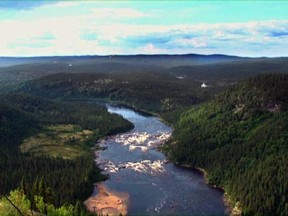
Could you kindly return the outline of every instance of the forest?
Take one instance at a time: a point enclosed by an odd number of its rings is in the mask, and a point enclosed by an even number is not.
[[[43,97],[66,99],[64,98],[89,98],[108,99],[111,101],[120,102],[147,110],[151,112],[163,112],[173,110],[198,103],[211,97],[211,94],[217,93],[216,87],[213,91],[209,89],[205,90],[199,88],[200,84],[192,81],[183,81],[164,74],[154,73],[145,73],[135,73],[115,74],[111,75],[107,74],[91,74],[87,73],[77,74],[73,74],[61,73],[48,76],[35,80],[30,81],[25,83],[19,87],[18,91],[37,95]]]
[[[211,101],[193,108],[183,113],[175,126],[173,133],[173,138],[165,150],[170,159],[179,164],[186,164],[205,169],[208,173],[207,180],[210,185],[223,188],[231,197],[233,203],[240,202],[243,215],[288,215],[288,186],[287,177],[288,167],[287,163],[288,141],[288,112],[287,108],[288,82],[288,76],[283,74],[258,76],[240,84],[221,94]]]
[[[50,215],[55,214],[52,212],[59,212],[55,215],[66,215],[60,212],[68,211],[67,215],[81,215],[88,215],[82,203],[93,191],[93,183],[108,178],[95,166],[94,159],[94,155],[90,148],[99,139],[105,136],[131,129],[133,126],[130,122],[117,115],[109,114],[106,109],[96,104],[83,104],[54,101],[33,96],[21,94],[1,95],[0,116],[0,163],[1,175],[0,182],[1,194],[8,194],[9,192],[18,188],[19,189],[11,193],[12,199],[25,199],[30,204],[25,206],[26,211],[35,211]],[[25,138],[33,137],[37,133],[45,131],[46,125],[65,125],[70,124],[75,125],[79,128],[92,131],[89,137],[78,143],[65,142],[65,148],[76,149],[81,145],[81,150],[72,158],[66,159],[59,155],[52,155],[50,151],[44,150],[40,148],[36,155],[33,151],[22,152],[20,147]],[[0,215],[16,215],[16,208],[10,208],[9,212],[2,204],[0,208]],[[55,145],[59,145],[58,140],[54,138],[48,148],[52,148]],[[58,152],[61,147],[57,146]],[[6,198],[1,198],[5,202]],[[41,203],[42,207],[38,207]]]
[[[240,206],[244,215],[288,215],[287,155],[288,89],[287,58],[243,58],[232,56],[215,55],[209,56],[194,55],[172,56],[161,55],[151,56],[141,55],[137,56],[108,56],[50,57],[7,59],[0,58],[0,195],[0,215],[17,215],[16,209],[12,207],[6,197],[16,203],[28,215],[34,212],[49,215],[89,215],[82,203],[93,192],[93,182],[107,179],[94,164],[94,156],[91,149],[98,140],[106,136],[132,129],[134,125],[117,115],[108,113],[106,109],[98,104],[107,102],[133,107],[159,116],[174,128],[173,137],[163,150],[171,160],[178,164],[186,164],[207,170],[207,180],[210,185],[223,188],[228,194],[232,204]],[[199,87],[204,81],[210,87],[204,88]]]

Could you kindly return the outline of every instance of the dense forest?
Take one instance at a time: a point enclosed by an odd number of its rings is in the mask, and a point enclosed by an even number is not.
[[[1,175],[0,182],[1,194],[6,194],[10,191],[19,188],[19,190],[11,194],[12,199],[25,199],[29,202],[28,209],[53,215],[53,212],[68,211],[76,215],[80,212],[84,215],[88,214],[81,203],[93,192],[93,183],[108,178],[101,174],[99,169],[95,166],[94,159],[94,155],[90,150],[89,146],[92,146],[101,137],[131,129],[133,126],[130,122],[117,115],[109,114],[106,109],[95,104],[83,104],[63,102],[59,102],[22,94],[1,95],[0,116],[0,163]],[[47,125],[60,125],[73,124],[82,129],[91,130],[90,136],[81,142],[77,143],[68,140],[63,144],[65,148],[76,149],[81,145],[81,154],[76,155],[72,158],[66,159],[60,156],[54,156],[49,154],[41,148],[37,155],[32,152],[22,152],[19,147],[21,146],[25,138],[33,137],[37,133],[42,132]],[[2,203],[0,210],[1,215],[16,215],[16,208],[10,208],[11,212],[7,212]],[[55,137],[55,133],[52,134],[51,145],[44,147],[47,149],[59,144]],[[61,149],[61,146],[57,146],[57,150]]]
[[[51,75],[35,80],[30,81],[25,83],[19,87],[18,91],[34,94],[44,97],[57,98],[97,98],[108,99],[114,101],[118,101],[132,106],[139,107],[146,110],[159,113],[182,108],[186,106],[192,105],[208,99],[221,90],[221,88],[200,89],[201,83],[192,81],[178,79],[173,76],[160,73],[151,73],[148,72],[144,73],[105,74],[81,73],[83,74],[70,74],[64,73]]]
[[[232,203],[241,207],[244,215],[288,215],[287,187],[287,146],[288,94],[287,58],[242,58],[233,56],[215,55],[208,56],[196,55],[157,55],[153,56],[140,55],[136,56],[99,56],[19,58],[0,58],[0,195],[0,215],[18,215],[8,199],[12,200],[27,215],[42,213],[48,215],[89,215],[81,203],[92,193],[93,182],[106,179],[95,165],[91,148],[99,138],[131,129],[133,125],[119,116],[108,113],[106,109],[98,105],[95,101],[123,104],[159,115],[174,128],[173,138],[164,149],[170,159],[180,164],[187,164],[207,170],[207,183],[224,188],[228,193]],[[203,82],[207,84],[207,88],[200,87]]]
[[[288,75],[276,74],[258,76],[236,86],[218,96],[215,100],[193,108],[183,113],[173,132],[173,138],[166,150],[169,157],[179,164],[189,164],[195,167],[203,168],[208,172],[207,179],[209,184],[223,187],[231,197],[234,204],[239,201],[244,215],[288,215],[288,183],[287,179],[288,167],[286,159],[288,158],[288,97]]]

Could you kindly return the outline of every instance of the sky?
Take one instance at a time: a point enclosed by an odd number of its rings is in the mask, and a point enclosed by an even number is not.
[[[189,53],[206,54],[222,54],[255,57],[265,56],[267,57],[288,56],[288,1],[249,0],[227,1],[180,0],[176,1],[150,0],[143,1],[137,0],[99,1],[101,0],[57,1],[0,0],[0,56],[43,56],[76,55],[153,54],[185,54]]]

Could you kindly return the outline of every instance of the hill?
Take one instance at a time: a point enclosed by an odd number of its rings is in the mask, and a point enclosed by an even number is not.
[[[103,178],[96,168],[96,173],[90,172],[94,168],[93,157],[87,153],[89,142],[103,136],[131,128],[131,124],[117,116],[108,114],[106,110],[95,105],[80,104],[68,99],[95,99],[124,104],[159,114],[175,128],[172,141],[166,150],[169,157],[176,162],[203,168],[208,172],[207,179],[211,185],[223,187],[231,197],[233,203],[241,207],[245,215],[288,215],[287,194],[287,147],[288,93],[287,84],[288,58],[243,58],[219,55],[205,56],[192,54],[188,55],[89,56],[45,57],[23,64],[0,68],[0,92],[15,92],[0,96],[0,148],[0,166],[1,172],[0,188],[5,188],[4,192],[20,186],[21,176],[25,176],[25,180],[31,188],[43,177],[53,184],[48,185],[56,194],[52,202],[58,207],[71,201],[75,205],[75,197],[80,198],[90,189],[85,179]],[[67,182],[68,188],[60,188],[56,181],[66,182],[72,179],[60,176],[73,176],[72,184]],[[56,143],[61,150],[59,156],[55,154]],[[75,176],[73,172],[76,166],[81,175]],[[204,81],[210,87],[200,88]],[[29,191],[31,200],[35,191]],[[57,197],[57,193],[65,195]],[[76,188],[77,183],[82,187]],[[13,175],[9,175],[14,168]],[[35,161],[40,165],[35,166]],[[257,77],[245,80],[253,76]]]
[[[83,201],[90,195],[93,190],[93,184],[97,181],[106,179],[95,165],[94,160],[94,153],[90,152],[90,147],[101,137],[133,128],[132,124],[118,115],[109,113],[106,109],[95,104],[64,102],[50,100],[28,95],[20,94],[6,94],[0,96],[0,167],[1,171],[0,186],[0,194],[7,194],[9,191],[21,188],[16,200],[24,200],[23,193],[27,196],[25,203],[29,202],[27,211],[34,210],[42,213],[47,214],[47,210],[39,209],[38,203],[40,198],[42,205],[50,206],[50,210],[69,210],[69,215],[87,215],[84,206],[76,211],[76,205],[78,201]],[[6,214],[7,209],[2,209],[5,199],[0,201],[0,214]],[[10,215],[15,215],[15,209],[11,209]]]
[[[14,65],[26,64],[40,62],[45,62],[45,59],[40,57],[34,57],[36,58],[30,57],[25,58],[17,57],[0,57],[0,68],[2,67],[6,67]]]
[[[188,66],[184,65],[170,68],[168,71],[176,76],[180,76],[184,77],[188,79],[197,80],[215,85],[219,85],[221,86],[234,84],[245,79],[261,74],[274,73],[288,73],[288,58],[285,57],[281,58],[262,58],[240,59],[236,60],[238,61],[223,62],[205,65],[198,65]]]
[[[45,57],[32,57],[24,58],[0,57],[0,91],[5,91],[10,90],[20,83],[39,78],[45,76],[58,73],[106,73],[110,74],[148,72],[164,72],[171,67],[182,66],[203,65],[215,63],[236,61],[243,58],[234,56],[216,55],[206,55],[189,54],[185,55],[131,55],[123,56],[119,55],[107,56],[67,56]]]
[[[214,95],[235,84],[249,77],[264,73],[287,73],[288,63],[287,58],[245,58],[232,56],[218,55],[206,55],[189,54],[187,55],[152,55],[110,56],[74,56],[52,57],[10,58],[8,62],[14,60],[20,62],[26,61],[30,63],[0,68],[0,92],[11,92],[18,86],[28,81],[31,86],[34,81],[43,80],[48,76],[47,81],[52,77],[64,78],[69,80],[69,75],[62,74],[72,74],[71,77],[78,77],[80,81],[82,76],[87,77],[91,73],[91,80],[95,76],[109,76],[109,79],[116,80],[116,82],[110,83],[110,89],[116,89],[113,94],[105,89],[106,95],[115,100],[122,100],[130,105],[140,106],[151,111],[167,110],[167,106],[177,108],[201,102],[214,97]],[[202,90],[198,87],[204,82],[210,87]],[[83,88],[87,90],[87,86],[78,83],[78,88]],[[148,95],[142,91],[150,87]],[[160,88],[165,88],[166,96]],[[175,94],[178,94],[179,99],[175,99]],[[132,97],[126,97],[132,93]],[[163,85],[166,80],[167,84]]]
[[[165,67],[170,67],[182,65],[209,64],[208,63],[224,62],[237,60],[242,59],[241,57],[224,55],[217,54],[211,55],[188,54],[178,55],[164,55],[166,54],[150,55],[140,54],[138,55],[116,55],[100,56],[96,55],[82,56],[46,56],[40,57],[0,57],[0,67],[5,67],[15,65],[33,63],[43,63],[48,62],[53,63],[80,64],[87,64],[88,62],[92,62],[97,64],[106,63],[114,63],[136,65],[151,65]]]
[[[160,73],[154,73],[144,72],[142,73],[106,74],[93,74],[89,73],[73,74],[64,73],[51,75],[27,82],[22,85],[18,89],[18,91],[45,97],[56,98],[96,98],[109,99],[154,112],[163,112],[173,110],[197,103],[201,101],[206,100],[221,90],[216,87],[212,89],[212,88],[203,89],[200,87],[201,83],[188,80],[182,80],[166,74]]]
[[[287,176],[288,168],[286,160],[288,156],[288,88],[288,75],[280,74],[258,76],[236,86],[218,96],[215,100],[191,109],[183,114],[175,127],[172,140],[167,151],[170,158],[180,164],[189,164],[195,167],[203,168],[208,172],[207,179],[209,184],[221,187],[230,195],[233,203],[238,203],[245,215],[288,215],[288,187]]]
[[[95,135],[97,138],[117,133],[122,132],[133,127],[130,122],[115,114],[111,114],[104,108],[96,104],[88,104],[84,102],[80,103],[75,102],[63,102],[51,100],[35,96],[23,94],[5,94],[0,96],[1,103],[6,104],[34,118],[39,124],[43,125],[48,124],[75,124],[85,129],[89,130],[97,130],[97,136],[95,131]]]

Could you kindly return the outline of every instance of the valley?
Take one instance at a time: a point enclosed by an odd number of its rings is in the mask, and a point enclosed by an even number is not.
[[[93,184],[104,180],[103,185],[114,193],[118,191],[128,193],[130,200],[127,204],[128,215],[161,213],[174,215],[185,214],[198,215],[227,214],[222,192],[212,187],[224,188],[230,207],[238,206],[243,215],[287,214],[287,144],[287,74],[288,58],[245,58],[233,56],[217,55],[206,56],[192,55],[165,55],[50,57],[33,58],[18,60],[19,64],[11,63],[13,59],[0,67],[0,135],[0,165],[1,171],[0,192],[7,195],[13,200],[22,199],[26,201],[18,204],[28,216],[32,210],[43,214],[65,212],[70,215],[90,215],[83,203],[93,193]],[[159,117],[166,125],[157,120],[157,125],[170,135],[161,140],[161,134],[153,134],[160,130],[154,125],[155,117],[143,116],[127,108],[141,111]],[[0,203],[0,212],[16,213],[2,196]],[[177,167],[181,165],[205,169],[207,181],[200,174],[189,169]],[[145,122],[145,130],[138,134],[139,127],[137,122],[140,118]],[[176,204],[177,192],[180,187],[183,193],[177,200],[183,200]],[[157,141],[166,142],[160,146],[152,143]],[[96,165],[94,152],[105,149],[96,154]],[[204,82],[209,87],[200,87]],[[166,164],[168,158],[172,163]],[[107,109],[104,104],[110,104]]]

